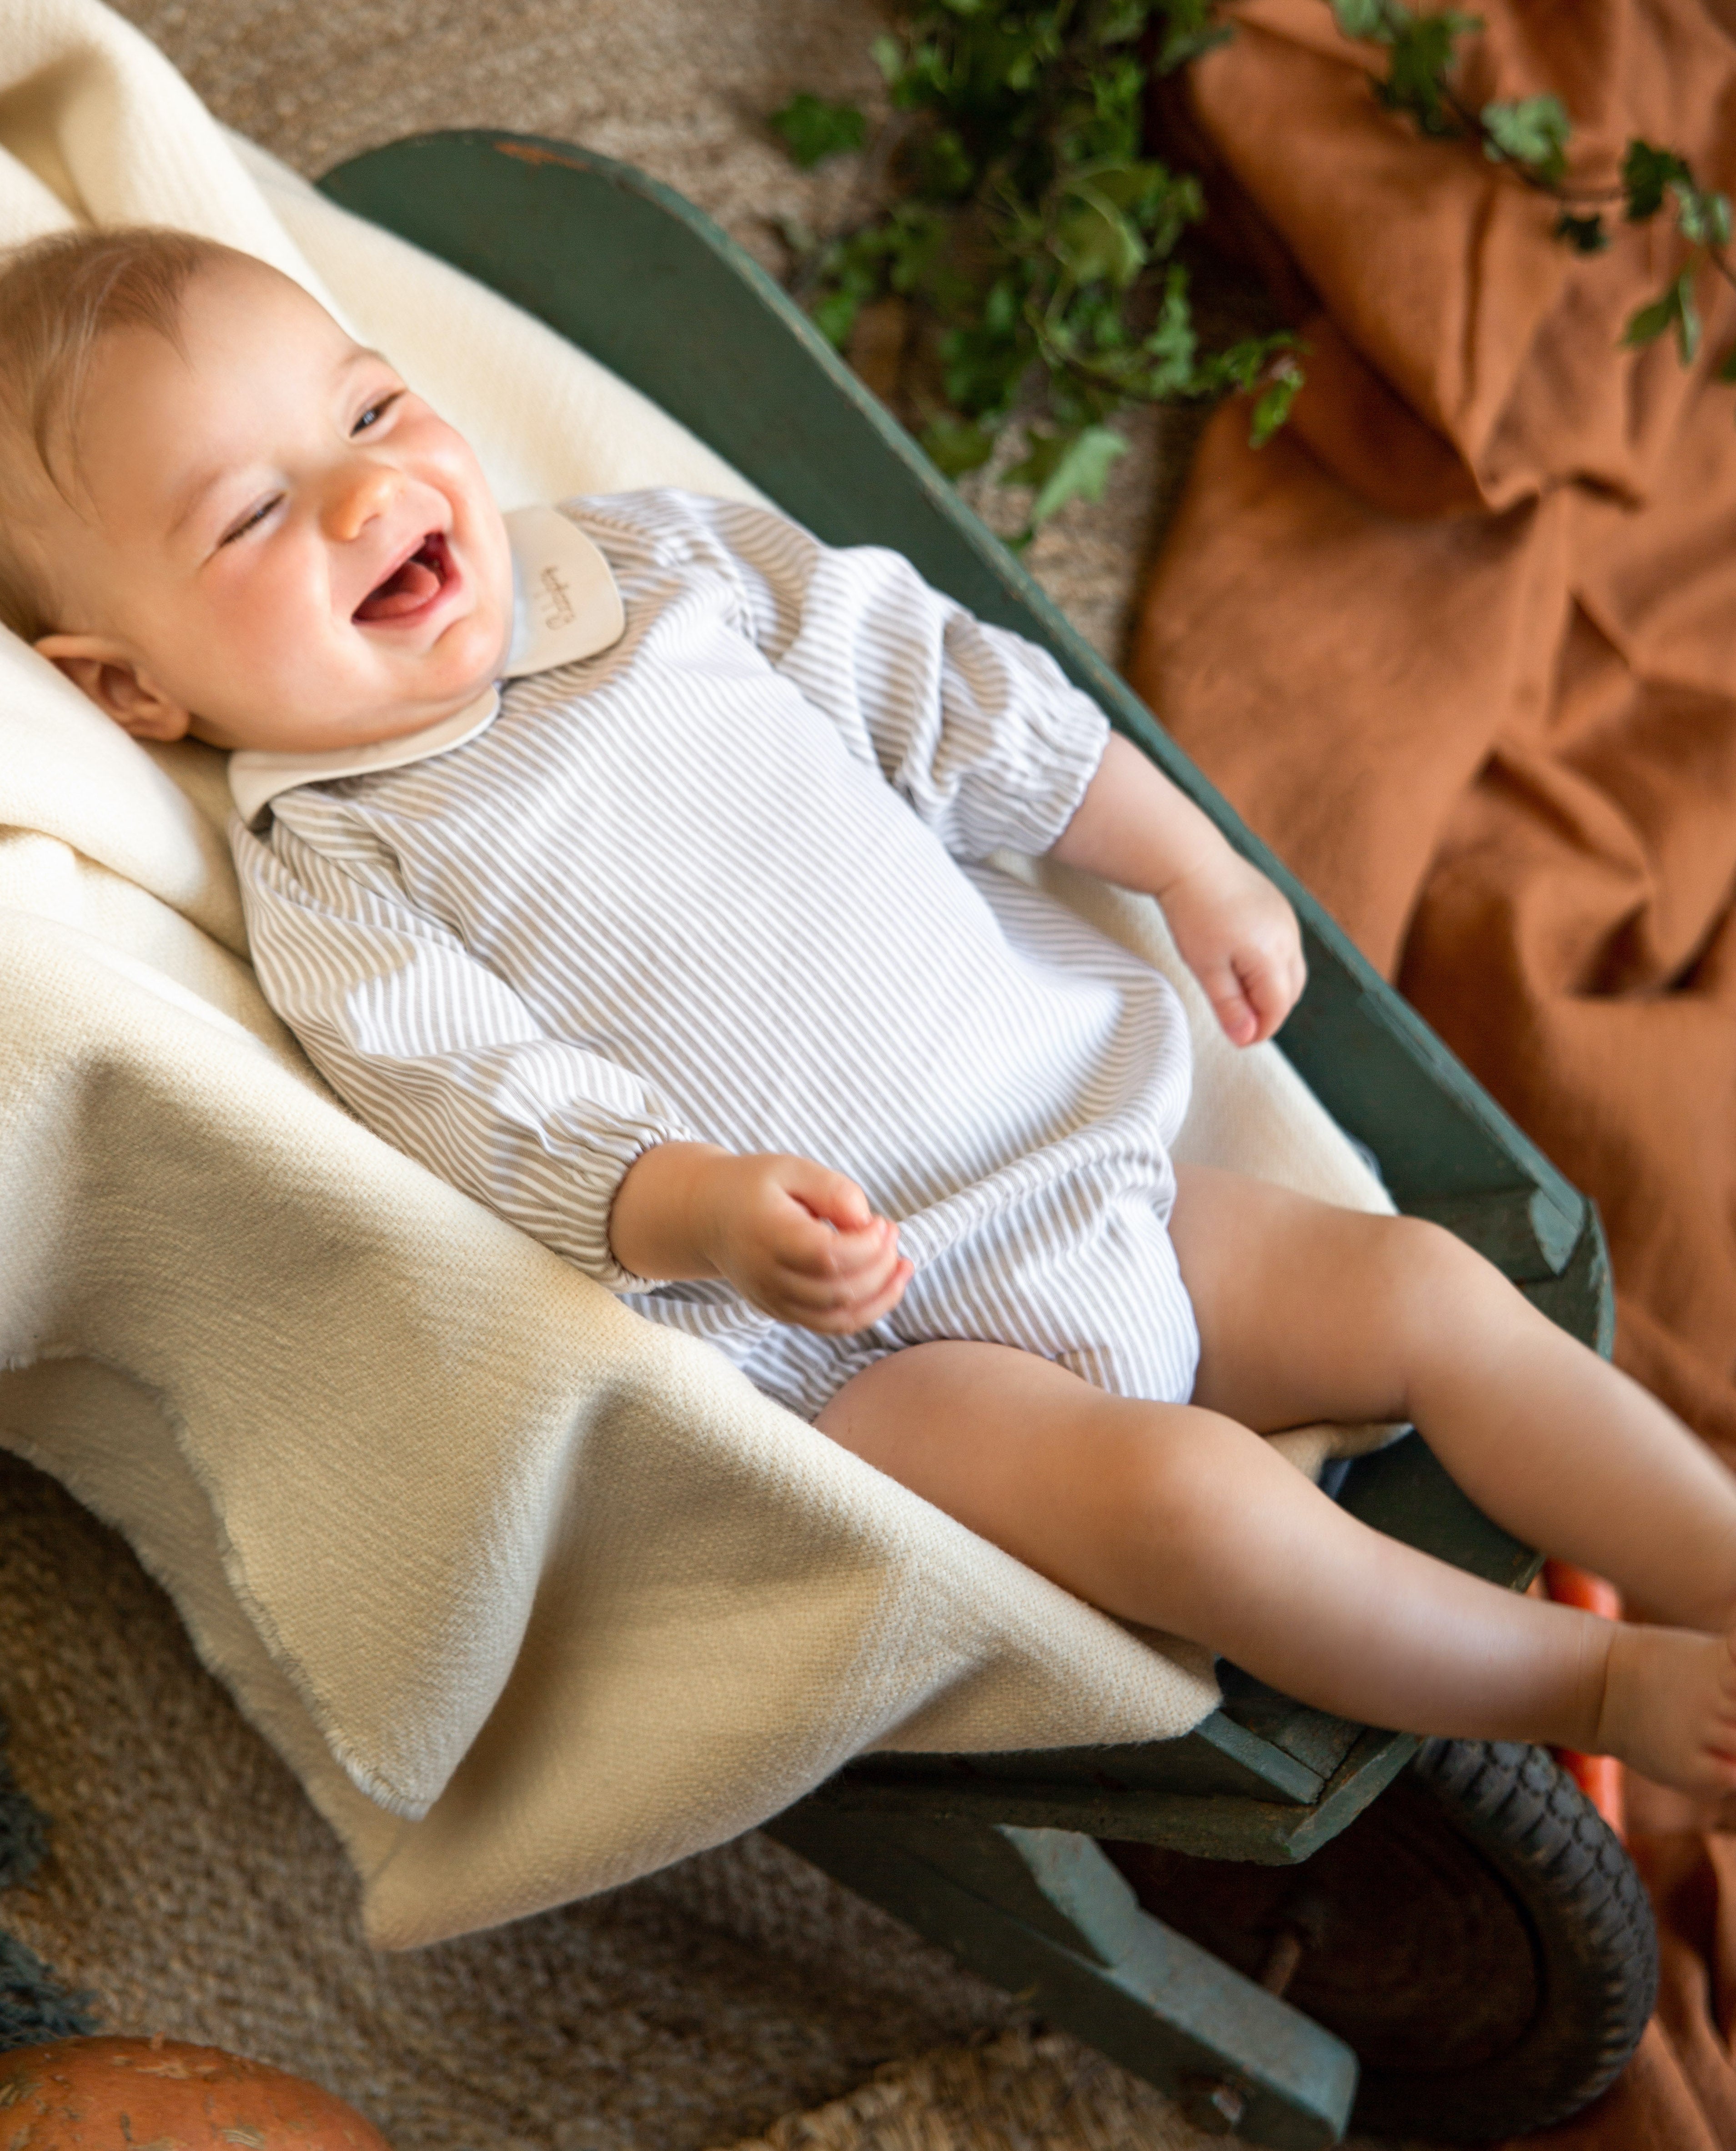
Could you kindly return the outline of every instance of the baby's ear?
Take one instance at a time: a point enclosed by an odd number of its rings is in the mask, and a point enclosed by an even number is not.
[[[164,741],[180,739],[187,733],[192,717],[186,707],[164,692],[120,644],[102,636],[53,633],[38,639],[33,646],[107,715],[134,737]]]

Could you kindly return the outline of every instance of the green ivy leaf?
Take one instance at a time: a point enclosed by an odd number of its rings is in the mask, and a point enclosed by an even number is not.
[[[920,444],[944,475],[954,480],[985,463],[993,453],[996,435],[995,428],[975,421],[954,419],[943,415],[932,420],[920,434]]]
[[[1077,180],[1067,190],[1073,205],[1057,223],[1053,250],[1076,282],[1083,284],[1103,279],[1121,291],[1131,284],[1148,257],[1147,248],[1132,223],[1094,184]]]
[[[954,329],[941,338],[942,383],[947,400],[966,417],[984,420],[1004,415],[1017,395],[1034,353],[1025,335],[1000,336],[981,327]]]
[[[976,167],[960,134],[952,128],[942,128],[931,135],[923,144],[919,153],[921,190],[926,196],[943,200],[959,198],[969,193],[976,175]]]
[[[1555,235],[1582,254],[1593,254],[1606,250],[1612,242],[1599,213],[1577,214],[1563,210],[1555,226]]]
[[[1162,0],[1161,5],[1148,11],[1163,17],[1163,34],[1156,55],[1156,71],[1163,75],[1172,72],[1226,41],[1232,33],[1228,26],[1216,22],[1213,0]]]
[[[1167,74],[1195,61],[1210,51],[1228,42],[1233,34],[1232,27],[1225,23],[1184,35],[1172,29],[1158,49],[1155,69],[1161,74]]]
[[[833,154],[861,149],[866,139],[866,121],[863,114],[854,104],[829,103],[806,92],[798,94],[770,118],[769,124],[783,139],[792,161],[806,170]]]
[[[1118,3],[1107,6],[1096,28],[1096,35],[1101,44],[1111,45],[1134,41],[1142,34],[1152,9],[1151,0],[1118,0]]]
[[[1698,354],[1702,338],[1702,321],[1697,305],[1692,293],[1690,275],[1685,271],[1677,282],[1680,297],[1677,312],[1676,328],[1678,354],[1683,367],[1692,365]]]
[[[1256,400],[1250,419],[1249,444],[1257,450],[1264,447],[1288,419],[1293,403],[1305,378],[1301,368],[1293,361],[1282,362],[1271,381]]]
[[[1667,190],[1677,183],[1692,190],[1692,175],[1683,160],[1675,153],[1634,138],[1628,142],[1619,175],[1625,199],[1625,219],[1634,222],[1647,220],[1662,208]]]
[[[1126,443],[1117,431],[1104,425],[1089,425],[1076,433],[1032,435],[1027,455],[1005,473],[1008,484],[1029,485],[1035,489],[1026,524],[1026,534],[1031,534],[1069,501],[1077,497],[1095,502],[1101,499],[1111,465],[1126,448]]]
[[[1731,210],[1728,198],[1720,192],[1704,190],[1677,181],[1672,183],[1671,190],[1676,200],[1678,224],[1684,237],[1693,244],[1718,247],[1728,244],[1731,233]]]
[[[1009,338],[1015,333],[1020,320],[1020,295],[1017,283],[1012,276],[1002,274],[989,288],[983,304],[982,326],[989,335],[999,338]]]
[[[1286,377],[1309,347],[1291,332],[1282,332],[1266,337],[1250,337],[1207,355],[1198,362],[1187,392],[1196,396],[1213,397],[1233,392],[1248,392],[1275,379]]]
[[[1388,30],[1384,0],[1333,0],[1334,12],[1340,33],[1348,38],[1360,41],[1380,40]],[[1389,33],[1384,41],[1389,41]]]
[[[1187,271],[1177,265],[1169,270],[1157,321],[1141,347],[1148,363],[1142,384],[1143,394],[1154,400],[1170,395],[1186,393],[1192,387],[1197,347],[1188,294]]]
[[[1167,169],[1160,164],[1122,159],[1097,163],[1076,175],[1078,180],[1088,180],[1094,190],[1125,213],[1136,215],[1147,199],[1164,188],[1169,178]]]
[[[893,104],[900,110],[915,110],[924,104],[944,100],[947,86],[940,49],[931,38],[902,46],[895,37],[882,34],[872,48],[886,78]]]
[[[1094,68],[1088,81],[1091,109],[1087,129],[1096,154],[1115,159],[1127,159],[1137,154],[1141,139],[1145,68],[1131,56],[1116,56]]]
[[[813,306],[811,316],[817,330],[837,348],[841,350],[848,342],[864,300],[859,293],[840,289],[826,295]]]
[[[1076,177],[1088,180],[1092,190],[1123,213],[1140,234],[1150,256],[1164,256],[1171,253],[1187,226],[1202,221],[1205,214],[1202,189],[1194,175],[1174,174],[1156,160],[1129,159],[1095,163],[1081,168]]]
[[[1693,271],[1683,271],[1658,300],[1636,311],[1627,323],[1622,339],[1624,345],[1641,347],[1652,343],[1673,327],[1682,363],[1691,365],[1698,351],[1702,332],[1701,319],[1693,293]]]
[[[1386,0],[1387,30],[1381,38],[1393,48],[1388,75],[1379,88],[1383,103],[1410,114],[1425,134],[1445,134],[1455,131],[1445,104],[1447,78],[1455,62],[1458,39],[1483,28],[1481,18],[1451,8],[1415,18],[1393,0]]]
[[[1494,162],[1505,159],[1528,169],[1549,185],[1560,180],[1566,170],[1566,149],[1572,134],[1572,121],[1559,99],[1551,94],[1541,94],[1516,101],[1485,104],[1479,116],[1485,132],[1485,152]]]
[[[1662,298],[1636,311],[1625,326],[1622,341],[1626,347],[1643,347],[1654,342],[1671,328],[1678,316],[1677,288],[1673,286]]]

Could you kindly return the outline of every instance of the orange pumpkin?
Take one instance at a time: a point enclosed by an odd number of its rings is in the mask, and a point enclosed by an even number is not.
[[[218,2049],[155,2038],[97,2037],[65,2040],[0,2052],[0,2138],[9,2151],[390,2151],[383,2138],[352,2108],[313,2083]]]

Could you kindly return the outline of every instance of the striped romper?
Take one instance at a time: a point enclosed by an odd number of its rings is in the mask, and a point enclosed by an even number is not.
[[[810,1420],[854,1372],[900,1346],[939,1338],[998,1341],[1040,1354],[1116,1394],[1174,1402],[1192,1394],[1198,1337],[1166,1227],[1176,1186],[1168,1152],[1187,1103],[1191,1056],[1181,1004],[1161,975],[1056,902],[986,862],[1000,847],[1040,854],[1064,832],[1101,758],[1106,721],[1037,649],[972,618],[888,550],[828,549],[781,516],[748,506],[664,491],[571,502],[561,511],[602,549],[625,604],[625,631],[595,655],[509,682],[493,721],[456,746],[400,766],[280,791],[261,828],[231,823],[255,963],[266,993],[337,1091],[381,1134],[600,1281],[643,1315],[715,1344],[762,1389]],[[726,1283],[646,1281],[615,1263],[607,1220],[620,1178],[646,1147],[672,1139],[805,1156],[848,1175],[897,1226],[915,1271],[899,1306],[866,1333],[828,1338],[763,1316]]]

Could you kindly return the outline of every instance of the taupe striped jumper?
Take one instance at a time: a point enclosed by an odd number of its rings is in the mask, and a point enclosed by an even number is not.
[[[1044,1354],[1116,1394],[1178,1402],[1192,1392],[1198,1338],[1165,1227],[1175,1190],[1168,1151],[1187,1104],[1190,1060],[1184,1014],[1163,978],[1059,903],[985,862],[998,848],[1044,853],[1065,828],[1102,757],[1106,721],[1042,651],[970,617],[888,550],[828,549],[777,514],[664,490],[568,503],[562,511],[603,550],[625,602],[625,632],[597,655],[509,682],[483,730],[403,766],[280,791],[261,830],[231,824],[255,962],[264,989],[333,1086],[379,1133],[556,1251],[645,1316],[712,1342],[764,1389],[809,1419],[857,1369],[898,1347],[933,1338],[996,1340]],[[647,1146],[681,1138],[807,1156],[849,1175],[898,1227],[916,1272],[899,1307],[868,1332],[836,1339],[771,1321],[723,1283],[656,1283],[620,1268],[606,1228],[619,1181]]]

